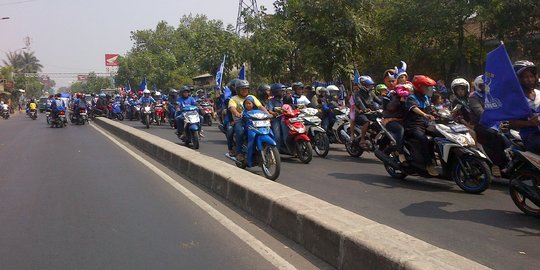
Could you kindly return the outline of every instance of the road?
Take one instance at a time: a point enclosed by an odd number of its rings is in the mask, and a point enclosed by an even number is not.
[[[48,128],[42,115],[35,122],[18,113],[8,120],[0,120],[0,269],[274,269],[281,266],[303,269],[330,268],[293,243],[255,221],[244,217],[244,213],[236,212],[218,198],[214,198],[137,151],[132,154],[124,151],[122,144],[116,144],[92,126],[72,126],[62,129]],[[180,184],[181,188],[172,185],[169,181]]]
[[[361,215],[399,230],[442,248],[447,249],[495,269],[537,269],[540,264],[540,219],[524,216],[515,206],[511,200],[504,180],[495,182],[490,189],[480,195],[466,194],[452,182],[441,180],[416,177],[408,177],[404,180],[396,180],[389,177],[380,162],[372,155],[368,154],[360,158],[350,158],[342,145],[333,145],[328,157],[324,159],[316,157],[307,166],[291,158],[282,158],[282,171],[278,182],[352,211]],[[226,151],[226,142],[223,134],[215,127],[205,127],[204,137],[199,151],[207,155],[232,163],[224,155]],[[124,121],[123,123],[166,139],[179,143],[173,130],[167,126],[152,126],[148,131],[137,121]],[[260,168],[254,168],[253,173],[261,174]]]

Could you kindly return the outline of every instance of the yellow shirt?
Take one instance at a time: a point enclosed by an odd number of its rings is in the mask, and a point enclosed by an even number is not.
[[[35,102],[31,102],[29,105],[31,110],[33,110],[37,109],[37,104]]]
[[[230,99],[228,104],[228,108],[235,107],[239,113],[242,113],[244,109],[243,104],[245,100],[245,98],[242,98],[237,95],[235,95]],[[261,102],[254,96],[253,95],[249,95],[245,97],[247,98],[249,96],[253,98],[255,102],[255,106],[258,107],[262,106]]]

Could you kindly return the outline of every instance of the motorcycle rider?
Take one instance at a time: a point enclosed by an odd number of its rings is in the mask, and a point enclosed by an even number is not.
[[[302,105],[307,106],[311,103],[309,99],[304,95],[304,84],[300,82],[296,82],[292,84],[293,96],[292,94],[293,103],[295,106],[295,108]]]
[[[34,99],[32,98],[31,98],[29,103],[28,106],[30,110],[36,110],[38,106]]]
[[[383,119],[382,123],[391,135],[392,135],[396,142],[396,147],[399,154],[400,161],[405,161],[405,158],[403,154],[403,142],[404,134],[403,119],[405,115],[406,111],[404,109],[404,103],[400,101],[401,97],[392,89],[383,99],[383,110],[382,115]]]
[[[281,121],[281,117],[276,117],[280,114],[276,110],[276,108],[283,108],[282,98],[282,94],[286,87],[286,86],[280,83],[275,83],[270,86],[271,90],[272,98],[267,102],[265,106],[271,115],[274,116],[271,120],[271,125],[274,137],[274,140],[280,144],[283,131],[286,128],[284,123]]]
[[[60,112],[64,112],[65,114],[66,106],[66,105],[64,101],[60,98],[61,96],[61,94],[59,93],[57,94],[56,94],[55,98],[51,104],[51,119],[55,120]]]
[[[532,62],[524,60],[515,62],[513,66],[531,110],[531,114],[528,119],[517,119],[509,122],[511,127],[520,129],[520,135],[523,141],[526,150],[540,155],[540,128],[539,130],[540,121],[538,115],[540,112],[540,90],[536,89],[538,82],[537,68]]]
[[[374,91],[375,83],[370,76],[360,76],[360,84],[357,86],[359,90],[355,91],[351,99],[351,115],[356,125],[361,126],[360,146],[365,148],[366,146],[365,136],[368,130],[370,121],[365,114],[366,113],[372,110],[376,110],[382,105],[382,101],[375,95]],[[354,128],[351,128],[351,141],[355,140]]]
[[[165,110],[162,95],[160,91],[156,91],[154,95],[154,99],[156,100],[155,107],[159,107],[163,110]],[[159,120],[156,114],[154,117],[154,119],[156,122],[161,120],[160,118]],[[155,115],[155,110],[154,113]]]
[[[244,155],[242,152],[244,132],[244,128],[241,120],[242,116],[242,113],[244,109],[243,104],[245,100],[248,96],[253,98],[255,105],[261,110],[270,115],[272,115],[261,103],[257,98],[249,94],[250,86],[248,80],[239,80],[236,84],[237,95],[233,96],[230,100],[228,106],[229,110],[233,116],[234,122],[234,132],[236,140],[236,156],[237,160],[242,161],[244,160]]]
[[[184,132],[184,114],[180,113],[181,109],[185,106],[194,106],[201,107],[197,103],[195,99],[191,95],[191,89],[187,86],[183,86],[181,89],[181,95],[176,101],[178,105],[177,109],[177,113],[175,119],[177,127],[176,135],[181,139],[184,139],[183,130]],[[200,121],[199,122],[199,131],[202,132],[202,124],[203,120],[201,115],[199,114]]]
[[[439,175],[432,162],[433,156],[433,152],[431,148],[427,147],[430,143],[426,135],[426,131],[428,124],[427,120],[434,120],[435,118],[429,114],[430,105],[430,100],[427,94],[436,83],[434,80],[427,76],[421,75],[414,76],[412,84],[414,88],[414,92],[406,98],[405,107],[406,112],[404,120],[405,134],[406,138],[411,139],[412,148],[411,150],[414,161],[419,163],[420,166],[424,167],[429,175],[434,176]]]
[[[452,102],[452,112],[455,118],[459,119],[457,122],[464,124],[472,128],[470,124],[470,120],[469,97],[470,85],[468,81],[462,78],[457,78],[452,81],[451,86],[452,91],[455,97],[455,98]]]
[[[176,108],[178,105],[177,99],[178,97],[178,91],[174,89],[173,89],[171,90],[170,90],[168,99],[167,104],[167,110],[169,114],[169,121],[175,121],[176,109]]]
[[[100,112],[101,110],[101,115],[106,116],[109,114],[108,111],[108,104],[106,100],[106,96],[104,93],[100,93],[98,99],[96,103],[96,110],[97,108]]]
[[[505,172],[505,168],[508,163],[505,152],[505,148],[509,147],[510,143],[506,137],[499,132],[500,123],[496,122],[488,124],[483,124],[479,122],[484,112],[485,94],[485,87],[482,74],[474,80],[474,86],[475,90],[471,95],[469,99],[469,103],[471,124],[473,125],[477,140],[483,147],[483,149],[494,165],[492,168],[492,172],[495,177],[501,177],[501,172]]]
[[[266,84],[261,84],[257,89],[257,97],[261,103],[265,106],[272,96],[271,95],[271,86]]]
[[[80,113],[80,110],[83,109],[87,110],[87,106],[85,98],[83,94],[78,93],[76,96],[76,98],[73,103],[74,113],[75,116],[78,117]]]
[[[154,106],[156,102],[154,98],[149,94],[151,94],[150,90],[146,89],[144,89],[142,98],[141,96],[138,102],[142,105],[140,111],[141,109],[140,114],[141,116],[143,115],[144,105],[144,104],[148,104],[152,107]],[[154,118],[153,114],[149,117]],[[141,117],[141,121],[143,121],[145,120]],[[154,119],[149,120],[152,122],[153,120]]]

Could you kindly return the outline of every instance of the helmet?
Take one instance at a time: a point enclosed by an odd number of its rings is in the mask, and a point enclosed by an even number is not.
[[[150,94],[150,90],[146,89],[143,91],[143,94]]]
[[[191,92],[191,91],[190,87],[186,86],[182,86],[180,90],[182,93],[187,92]]]
[[[329,85],[329,86],[325,88],[329,91],[339,91],[339,88],[337,86],[333,85]]]
[[[178,91],[174,89],[172,89],[169,93],[170,96],[176,96],[178,93]]]
[[[202,93],[203,94],[204,94],[204,90],[200,89],[196,91],[197,96],[198,95]]]
[[[275,83],[271,85],[270,89],[273,96],[281,96],[281,92],[285,90],[286,88],[286,86],[280,83]]]
[[[476,91],[484,92],[483,84],[484,85],[483,75],[479,75],[479,76],[475,78],[474,83],[474,87]]]
[[[161,92],[157,91],[155,92],[155,96],[161,96]]]
[[[257,95],[262,98],[265,99],[269,96],[267,96],[267,91],[270,91],[271,89],[270,85],[265,84],[261,84],[263,85],[258,86],[257,91]]]
[[[292,90],[294,90],[304,88],[304,84],[301,82],[296,82],[292,84]]]
[[[457,78],[453,80],[451,84],[451,88],[455,95],[456,95],[455,89],[453,89],[457,86],[461,86],[465,87],[466,93],[467,94],[469,93],[470,89],[470,85],[468,81],[462,78]]]
[[[144,95],[143,94],[143,91],[139,91],[138,94],[140,96]]]
[[[360,76],[360,83],[365,86],[374,85],[375,85],[375,83],[371,77],[369,76]]]
[[[100,93],[99,96],[101,98],[105,98],[106,96],[106,94],[104,93]]]
[[[236,90],[236,83],[241,79],[236,78],[232,80],[231,80],[228,85],[228,87],[232,90]]]
[[[240,89],[247,88],[249,89],[250,87],[249,82],[246,80],[238,80],[235,85],[235,88],[238,92],[239,90]]]
[[[81,98],[81,94],[79,93],[77,93],[76,96],[77,98]]]
[[[434,80],[427,76],[423,75],[415,75],[412,82],[415,90],[419,91],[424,86],[435,86],[436,84],[436,82]]]
[[[384,91],[388,91],[388,89],[385,84],[378,84],[375,89],[375,94],[379,95]]]
[[[521,76],[521,73],[526,70],[529,69],[536,75],[537,74],[537,70],[536,66],[532,62],[525,60],[519,60],[521,61],[516,61],[513,66],[513,68],[516,73],[518,77]]]
[[[318,86],[315,91],[316,95],[320,95],[321,93],[321,91],[327,91],[327,90],[326,88],[322,86]]]

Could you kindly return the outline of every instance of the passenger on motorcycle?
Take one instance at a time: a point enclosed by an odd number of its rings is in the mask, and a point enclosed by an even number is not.
[[[523,141],[526,150],[540,155],[540,131],[539,127],[540,123],[538,114],[540,113],[540,90],[536,89],[538,82],[537,68],[531,61],[516,61],[513,66],[531,110],[531,114],[528,119],[522,119],[510,121],[510,126],[513,128],[520,128],[520,135]]]
[[[413,78],[412,84],[414,88],[414,93],[408,96],[405,105],[406,112],[404,120],[405,136],[407,139],[411,139],[412,149],[412,155],[415,161],[419,163],[419,165],[424,166],[429,175],[436,176],[439,174],[432,163],[433,156],[433,152],[431,148],[427,147],[430,143],[426,135],[426,130],[428,126],[428,120],[435,120],[434,116],[429,114],[430,104],[429,98],[427,94],[437,83],[429,77],[421,75],[418,75]]]
[[[271,125],[274,136],[274,140],[278,143],[281,143],[282,132],[285,128],[285,124],[281,121],[281,117],[276,117],[280,114],[276,110],[276,108],[283,108],[282,98],[282,94],[286,87],[286,86],[280,83],[272,84],[271,89],[272,98],[266,103],[266,108],[272,116],[274,116],[271,120]]]
[[[357,85],[358,91],[354,92],[351,100],[351,121],[357,125],[362,127],[361,128],[360,147],[366,147],[365,136],[368,130],[370,121],[365,114],[366,113],[372,110],[376,110],[380,108],[383,102],[375,95],[374,91],[375,83],[370,76],[360,76],[360,83],[361,84]],[[355,140],[354,128],[351,128],[351,141]]]
[[[244,109],[243,105],[246,98],[249,97],[253,98],[255,105],[261,110],[270,115],[272,115],[268,111],[260,102],[255,96],[249,95],[249,91],[250,87],[249,82],[245,80],[239,80],[236,85],[236,89],[238,92],[238,94],[232,97],[229,102],[228,107],[233,117],[234,121],[234,132],[236,140],[236,158],[240,161],[244,161],[244,154],[242,153],[242,149],[244,133],[244,128],[241,120]],[[229,145],[233,143],[228,142]],[[233,139],[228,137],[227,139]]]
[[[292,96],[293,103],[295,106],[295,108],[302,105],[307,107],[311,102],[310,101],[304,94],[304,84],[300,82],[297,82],[292,84],[293,95]]]
[[[261,84],[257,89],[257,97],[259,100],[263,105],[263,106],[267,106],[266,105],[272,97],[271,90],[271,86],[266,84]]]
[[[51,117],[52,119],[56,119],[57,118],[59,113],[61,112],[65,112],[66,110],[66,105],[64,101],[60,98],[61,96],[61,94],[59,93],[57,94],[56,94],[55,98],[51,104]]]
[[[334,124],[336,120],[336,115],[334,110],[339,108],[338,101],[330,94],[330,90],[334,92],[339,91],[338,87],[334,85],[330,85],[326,88],[320,90],[321,96],[319,101],[320,103],[320,108],[322,112],[322,116],[321,118],[322,122],[321,124],[322,128],[326,130],[330,130]]]
[[[77,116],[80,114],[80,110],[83,109],[87,110],[88,109],[84,95],[80,94],[78,94],[77,93],[76,98],[73,103],[74,113],[75,116]]]
[[[178,97],[178,91],[174,89],[173,89],[171,90],[170,90],[168,99],[167,104],[167,108],[169,115],[169,121],[174,121],[176,113],[176,108],[178,105],[177,99]]]
[[[382,123],[396,141],[397,150],[400,154],[400,160],[404,161],[405,159],[403,155],[403,142],[404,134],[403,119],[406,112],[404,108],[404,103],[400,101],[401,97],[392,89],[383,99],[383,110],[382,115],[383,119]]]
[[[383,79],[384,83],[388,89],[389,91],[394,90],[397,82],[395,76],[395,70],[393,69],[388,69],[384,72],[383,77]]]
[[[488,124],[484,124],[480,122],[481,117],[484,112],[485,94],[485,87],[482,74],[474,80],[474,86],[475,90],[471,95],[469,99],[470,117],[470,122],[474,127],[477,141],[483,146],[483,149],[494,165],[492,169],[493,175],[497,177],[501,177],[501,171],[505,173],[505,168],[508,163],[508,159],[506,158],[505,149],[510,146],[510,143],[506,137],[499,132],[500,127],[500,123],[496,122]]]
[[[196,101],[191,95],[191,90],[188,86],[183,86],[181,90],[181,96],[176,99],[178,105],[175,119],[177,127],[177,130],[175,134],[182,138],[183,140],[184,122],[184,116],[181,112],[180,114],[181,109],[185,106],[199,106]],[[202,133],[202,124],[203,120],[201,115],[199,114],[200,121],[199,122],[199,129]]]
[[[98,99],[96,102],[96,108],[102,112],[102,115],[108,115],[108,103],[106,99],[106,95],[104,93],[100,93]]]

